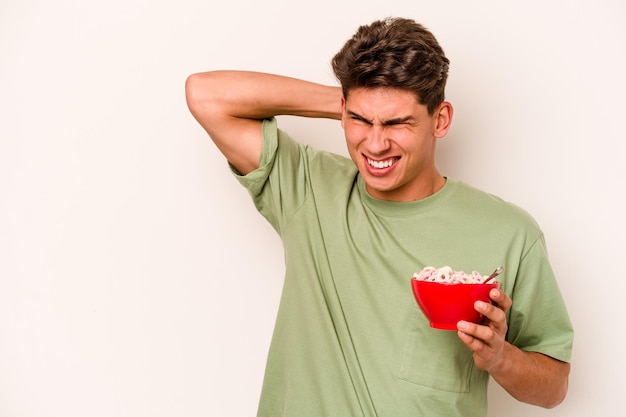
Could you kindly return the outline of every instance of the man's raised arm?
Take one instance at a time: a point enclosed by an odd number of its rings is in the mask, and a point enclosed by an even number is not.
[[[326,86],[302,80],[277,75],[254,72],[236,71],[216,71],[195,74],[188,77],[186,84],[186,95],[188,107],[195,118],[203,127],[226,158],[240,173],[245,175],[258,167],[262,142],[261,124],[263,119],[279,115],[288,115],[341,119],[341,88]]]

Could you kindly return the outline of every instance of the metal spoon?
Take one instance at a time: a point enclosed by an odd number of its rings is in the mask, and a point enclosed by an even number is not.
[[[500,266],[489,276],[481,283],[485,284],[487,283],[499,275],[504,271],[504,267],[502,266]]]

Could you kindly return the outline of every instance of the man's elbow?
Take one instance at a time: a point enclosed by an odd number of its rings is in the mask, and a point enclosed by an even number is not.
[[[561,388],[556,394],[553,399],[553,401],[548,404],[545,408],[549,409],[554,408],[562,403],[565,399],[567,395],[568,389],[568,381],[567,377],[564,383],[563,383]]]
[[[197,73],[189,76],[185,83],[185,95],[188,108],[191,113],[204,129],[210,134],[219,123],[226,117],[224,103],[219,99],[220,93],[217,84],[220,81],[210,73]]]
[[[201,85],[202,75],[197,73],[198,74],[193,74],[187,77],[185,84],[185,94],[187,105],[194,116],[200,106],[201,107],[202,103],[206,101],[206,97],[203,97]]]
[[[543,408],[550,409],[554,408],[561,404],[565,399],[567,395],[568,391],[569,383],[569,372],[570,368],[569,364],[564,364],[567,366],[563,366],[564,374],[561,379],[560,384],[555,389],[550,397],[546,399],[545,404],[540,404]]]

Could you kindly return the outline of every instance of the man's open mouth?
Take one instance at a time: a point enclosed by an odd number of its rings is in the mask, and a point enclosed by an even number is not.
[[[395,163],[400,159],[396,157],[383,160],[374,160],[370,158],[366,157],[367,163],[372,167],[379,169],[387,168],[395,164]]]

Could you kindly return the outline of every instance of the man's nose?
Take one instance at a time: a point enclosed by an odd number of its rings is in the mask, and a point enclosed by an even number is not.
[[[371,129],[368,139],[368,150],[372,155],[380,154],[389,149],[389,141],[386,137],[386,133],[383,126],[374,125]]]

